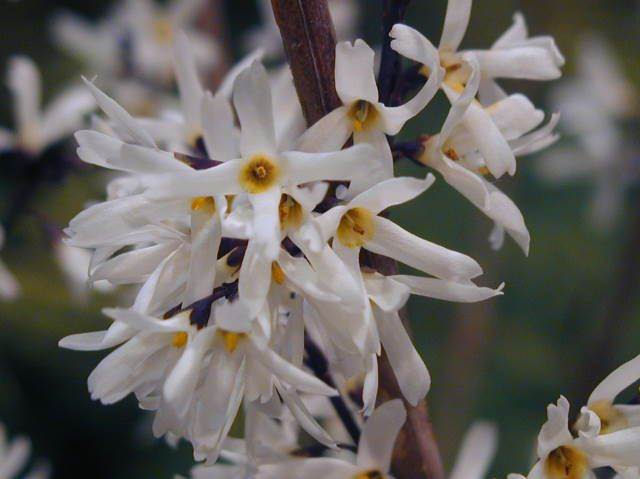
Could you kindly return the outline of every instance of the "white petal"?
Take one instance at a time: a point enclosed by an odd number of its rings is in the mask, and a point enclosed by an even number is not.
[[[348,107],[344,106],[340,106],[320,119],[303,133],[296,143],[296,149],[300,151],[312,153],[319,152],[330,152],[340,150],[347,141],[353,132],[352,122],[348,116]]]
[[[21,293],[21,289],[20,285],[13,274],[6,266],[1,260],[0,263],[0,298],[6,301],[11,301],[17,299]]]
[[[58,346],[64,348],[79,351],[96,351],[111,348],[128,339],[127,337],[117,337],[113,340],[107,340],[110,338],[107,337],[108,331],[98,331],[94,332],[84,333],[71,335],[61,339],[58,343]]]
[[[209,157],[217,161],[227,161],[238,157],[238,140],[236,136],[233,113],[229,100],[224,96],[220,94],[213,96],[208,91],[203,98],[202,111],[203,135],[205,144]]]
[[[0,464],[0,477],[10,479],[17,477],[18,473],[22,470],[28,461],[31,450],[31,443],[26,437],[16,437],[10,444],[7,451],[2,451],[3,453],[2,461]]]
[[[378,91],[374,74],[374,52],[362,39],[358,39],[352,44],[349,42],[341,42],[336,46],[335,79],[337,93],[344,105],[349,105],[358,100],[364,100],[374,104],[378,102]]]
[[[156,144],[149,134],[143,129],[131,115],[115,101],[100,90],[94,84],[83,77],[83,81],[89,88],[100,107],[108,117],[120,127],[124,129],[133,139],[141,145],[151,148],[156,148]]]
[[[10,58],[7,75],[7,85],[10,89],[14,100],[14,112],[16,124],[16,128],[20,134],[35,130],[37,132],[40,126],[41,79],[40,74],[34,62],[29,58],[25,56],[14,56]]]
[[[387,402],[377,408],[363,426],[357,454],[357,466],[364,468],[378,469],[385,475],[389,470],[393,448],[398,434],[406,419],[406,410],[401,400],[397,399]]]
[[[178,32],[173,45],[173,60],[176,79],[178,86],[183,115],[186,122],[190,128],[199,129],[201,122],[201,103],[204,92],[198,76],[195,60],[190,42],[184,32]]]
[[[504,282],[497,289],[493,289],[485,287],[479,287],[470,282],[459,283],[459,282],[422,277],[405,275],[396,275],[388,278],[401,283],[409,287],[412,294],[449,301],[468,303],[483,301],[492,297],[504,294],[503,293]]]
[[[272,350],[270,348],[259,345],[253,341],[250,343],[252,353],[258,361],[272,372],[280,380],[288,384],[297,390],[304,392],[329,396],[334,396],[338,394],[336,390],[314,376],[294,366],[285,360]]]
[[[490,195],[485,209],[480,208],[485,214],[499,225],[504,228],[509,235],[514,239],[527,256],[529,252],[530,240],[530,235],[523,218],[522,214],[513,201],[493,185],[483,179]]]
[[[495,455],[497,447],[497,430],[495,424],[484,422],[475,422],[465,435],[454,465],[451,472],[449,479],[482,479],[486,476],[491,462]]]
[[[302,478],[309,479],[343,479],[355,477],[361,472],[358,468],[341,459],[327,458],[309,458],[307,459],[297,459],[286,461],[276,464],[267,464],[260,466],[259,472],[255,479],[298,479]]]
[[[243,158],[249,158],[256,154],[275,155],[277,148],[276,143],[270,85],[266,70],[260,62],[255,61],[251,66],[238,75],[234,89],[233,100],[241,125],[240,148]]]
[[[374,128],[358,132],[354,132],[353,139],[355,145],[368,145],[376,150],[376,154],[371,159],[375,159],[375,163],[368,167],[366,174],[356,175],[352,180],[347,191],[344,196],[344,200],[350,198],[364,191],[374,185],[382,181],[393,178],[394,174],[394,169],[393,158],[388,139],[384,132]]]
[[[295,391],[289,391],[282,387],[279,387],[278,390],[288,408],[299,423],[301,428],[319,442],[331,448],[336,448],[336,441],[330,436],[314,418]]]
[[[391,257],[401,262],[432,275],[445,279],[471,279],[482,274],[482,269],[475,260],[465,255],[445,248],[418,237],[399,227],[386,218],[375,217],[375,233],[372,239],[364,246],[373,252]]]
[[[192,212],[191,249],[189,263],[189,274],[184,295],[183,304],[189,305],[213,292],[215,280],[217,255],[221,239],[221,225],[217,218],[206,213]]]
[[[117,167],[125,171],[142,174],[158,174],[166,172],[191,172],[192,170],[188,165],[179,160],[171,153],[136,145],[128,144],[124,143],[121,148],[119,155],[109,158],[110,165]]]
[[[503,78],[537,80],[552,80],[560,77],[561,73],[551,52],[544,48],[533,46],[522,46],[507,49],[493,50],[473,50],[477,58],[483,75],[489,78]]]
[[[131,309],[115,308],[104,308],[102,311],[105,315],[117,321],[119,321],[139,330],[162,333],[169,333],[183,331],[189,327],[188,313],[184,313],[169,319],[160,319],[146,315],[140,313]]]
[[[488,107],[487,110],[490,114],[495,124],[507,140],[516,139],[540,125],[544,119],[544,112],[535,108],[535,107],[528,98],[520,94],[514,94]]]
[[[198,381],[204,357],[210,348],[213,336],[216,332],[215,328],[209,327],[195,334],[188,343],[178,361],[168,376],[163,386],[163,397],[171,409],[179,418],[183,418],[186,414],[191,403],[192,397]]]
[[[382,343],[399,386],[405,398],[411,405],[416,406],[419,401],[424,398],[430,389],[431,381],[430,375],[426,366],[408,334],[397,313],[382,313],[377,322]]]
[[[528,36],[528,31],[525,19],[522,13],[518,12],[513,15],[513,25],[508,29],[496,40],[492,46],[492,49],[506,48],[515,43],[519,43],[525,41]]]
[[[249,196],[253,210],[253,236],[251,241],[257,244],[259,249],[265,260],[270,261],[275,261],[278,256],[280,248],[281,236],[279,216],[279,206],[281,198],[281,191],[279,187],[274,187],[269,190],[260,194],[253,194]]]
[[[448,2],[444,25],[439,47],[443,51],[455,52],[458,48],[466,32],[470,17],[472,4],[472,0],[449,0]]]
[[[428,164],[441,173],[445,181],[473,203],[475,205],[481,208],[485,208],[488,201],[489,193],[481,177],[474,172],[464,167],[457,162],[451,160],[445,155],[436,150],[433,157],[429,160]]]
[[[594,467],[610,466],[627,467],[640,466],[640,427],[634,427],[595,437],[581,437],[578,442],[589,456],[590,461]]]
[[[389,312],[397,311],[405,304],[409,297],[410,291],[408,287],[401,283],[396,281],[390,277],[382,275],[378,273],[363,275],[365,286],[369,297],[382,311]]]
[[[282,155],[283,164],[290,183],[296,185],[313,181],[329,180],[348,180],[363,174],[363,172],[375,167],[377,161],[378,153],[371,145],[361,144],[339,151],[327,153],[317,153],[287,152]]]
[[[568,418],[570,406],[566,398],[561,396],[556,404],[550,404],[547,408],[547,414],[548,418],[542,427],[539,434],[537,452],[539,458],[544,458],[552,451],[560,446],[570,444],[573,439],[568,428]]]
[[[627,362],[619,367],[603,380],[594,390],[589,397],[588,404],[590,405],[600,401],[608,401],[612,402],[618,394],[638,380],[640,377],[640,356],[636,356],[635,358]]]
[[[350,201],[348,207],[351,208],[361,207],[366,209],[377,215],[384,210],[393,206],[408,202],[421,194],[431,186],[435,180],[434,175],[429,175],[423,180],[407,177],[402,177],[390,179],[377,184],[366,191],[360,194]]]
[[[259,248],[252,239],[246,250],[240,271],[239,286],[239,297],[248,310],[251,317],[255,316],[263,306],[267,296],[271,282],[271,261],[263,257]]]
[[[385,132],[390,135],[394,135],[398,133],[407,121],[415,116],[426,107],[436,94],[445,75],[445,70],[441,68],[437,49],[421,34],[415,30],[402,24],[395,24],[389,35],[394,39],[391,43],[391,48],[408,58],[419,62],[428,67],[430,72],[428,80],[414,97],[403,105],[395,107],[382,107],[383,119],[385,126]]]

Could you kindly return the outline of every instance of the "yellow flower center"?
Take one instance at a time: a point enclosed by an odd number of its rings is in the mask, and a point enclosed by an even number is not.
[[[372,104],[364,100],[355,101],[350,108],[348,114],[352,122],[354,131],[359,132],[366,130],[376,123],[378,116],[378,112]]]
[[[289,195],[284,194],[281,198],[279,206],[279,216],[281,229],[295,228],[299,227],[303,220],[303,213],[302,206]]]
[[[628,421],[620,411],[616,409],[610,401],[604,400],[595,403],[589,406],[589,409],[593,411],[599,418],[601,423],[601,427],[600,434],[608,434],[628,427]]]
[[[176,347],[177,348],[181,348],[185,346],[188,340],[188,336],[186,332],[178,332],[173,335],[172,342],[172,346]]]
[[[580,450],[570,446],[561,446],[550,453],[544,464],[546,474],[551,479],[582,479],[588,469],[588,464],[586,455]]]
[[[173,36],[173,28],[169,19],[161,17],[153,21],[153,30],[154,36],[157,42],[163,44],[168,44],[172,42]]]
[[[279,175],[279,169],[277,164],[269,157],[262,155],[256,155],[251,158],[241,170],[239,177],[239,181],[241,185],[248,193],[257,194],[265,192],[276,183]]]
[[[192,200],[191,205],[191,210],[206,213],[212,215],[216,212],[216,207],[214,198],[209,196],[200,196],[202,197],[197,197]]]
[[[272,262],[271,270],[272,276],[273,281],[280,285],[284,284],[286,277],[285,273],[277,262]]]
[[[368,210],[364,208],[358,207],[349,210],[342,217],[337,230],[337,237],[342,244],[350,248],[361,247],[368,241],[373,238],[375,231],[374,215]]]
[[[352,478],[354,479],[384,479],[384,475],[378,470],[371,470],[365,472],[359,473]]]
[[[216,332],[222,339],[224,343],[225,348],[229,353],[233,353],[236,349],[239,343],[242,339],[246,338],[246,333],[240,333],[228,331],[220,329]]]

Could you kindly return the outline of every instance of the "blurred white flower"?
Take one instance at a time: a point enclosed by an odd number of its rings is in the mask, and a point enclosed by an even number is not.
[[[0,423],[0,478],[5,479],[12,479],[20,477],[27,479],[47,479],[50,475],[48,465],[39,465],[34,468],[23,476],[19,475],[28,463],[31,450],[31,444],[28,438],[20,436],[9,442],[4,425]]]
[[[540,160],[538,171],[541,177],[556,184],[585,180],[594,184],[595,189],[590,207],[590,220],[595,227],[603,230],[612,229],[622,210],[625,192],[640,179],[640,167],[637,162],[640,152],[623,130],[621,122],[637,112],[638,104],[637,93],[617,63],[615,53],[603,38],[593,34],[581,40],[578,50],[577,75],[554,89],[550,100],[556,109],[563,112],[562,126],[568,135],[575,140],[576,146],[560,146],[550,151]]]
[[[17,280],[12,273],[2,261],[0,261],[0,298],[5,301],[12,301],[19,297],[21,293],[21,287]],[[5,240],[5,234],[4,229],[0,224],[0,250],[2,250]]]
[[[86,88],[75,86],[69,88],[55,98],[45,109],[41,110],[41,98],[42,90],[40,74],[36,65],[32,60],[24,56],[15,56],[10,59],[7,76],[7,84],[13,97],[14,132],[0,127],[0,152],[8,150],[17,150],[25,154],[34,156],[40,154],[48,147],[65,138],[82,125],[83,116],[95,108],[95,102]]]

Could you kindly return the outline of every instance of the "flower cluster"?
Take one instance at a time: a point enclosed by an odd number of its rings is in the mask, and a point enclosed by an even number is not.
[[[229,68],[221,45],[194,27],[201,11],[212,7],[202,0],[173,0],[161,6],[150,0],[124,0],[102,21],[94,25],[69,13],[60,14],[52,24],[57,44],[88,62],[91,74],[40,110],[40,77],[34,62],[19,55],[10,60],[7,82],[14,99],[15,131],[0,129],[0,151],[38,169],[44,160],[62,158],[58,144],[74,131],[80,160],[111,172],[104,201],[92,204],[72,219],[54,248],[75,297],[83,298],[85,280],[103,290],[127,285],[133,299],[124,307],[106,308],[103,313],[112,321],[107,330],[65,336],[59,346],[80,351],[111,350],[88,377],[90,397],[109,405],[133,394],[140,408],[153,412],[153,433],[171,443],[188,440],[199,464],[190,472],[194,478],[382,479],[391,475],[392,452],[407,418],[407,408],[414,408],[429,392],[432,378],[399,314],[411,295],[462,303],[480,302],[503,294],[504,283],[495,287],[479,285],[482,268],[472,257],[413,234],[388,218],[389,208],[412,201],[424,202],[436,175],[479,209],[494,225],[488,240],[498,250],[507,234],[528,255],[531,237],[518,206],[496,186],[499,179],[517,173],[517,158],[543,150],[557,140],[558,113],[547,116],[523,94],[505,92],[501,80],[551,81],[560,77],[564,59],[550,36],[530,36],[523,15],[516,14],[510,27],[487,49],[460,49],[471,17],[472,0],[449,0],[438,47],[411,25],[389,25],[379,69],[375,49],[353,35],[358,15],[355,0],[328,1],[338,35],[333,76],[338,104],[315,124],[307,125],[289,66],[279,65],[283,48],[269,1],[258,1],[264,25],[245,37],[246,56]],[[611,467],[624,479],[640,478],[640,406],[614,404],[615,397],[640,377],[640,357],[616,370],[597,387],[570,430],[569,403],[563,397],[549,409],[538,439],[537,461],[528,479],[590,479],[598,467]],[[493,425],[476,423],[465,437],[450,479],[482,479],[497,447]],[[451,105],[441,127],[409,142],[395,137],[440,94]],[[6,450],[0,436],[0,477],[13,477],[27,448],[18,441]],[[395,377],[401,399],[379,395],[379,361],[385,361]],[[394,162],[406,157],[429,169],[418,177],[395,177]],[[0,298],[17,296],[20,285],[0,262]],[[621,109],[628,91],[622,83],[616,96],[607,88],[592,98]],[[383,86],[386,64],[394,64],[395,83],[390,94]],[[411,267],[412,275],[379,268],[386,260]],[[584,62],[587,74],[601,74],[597,56]],[[589,147],[597,148],[588,117],[582,117]],[[214,70],[223,77],[213,92],[204,78]],[[567,103],[581,115],[583,94]],[[243,440],[229,434],[242,417]],[[98,106],[102,114],[83,121]]]
[[[206,461],[195,477],[231,468],[237,476],[280,477],[385,477],[395,439],[406,418],[402,401],[390,401],[376,409],[379,356],[384,349],[406,402],[415,406],[430,389],[430,376],[398,314],[411,294],[458,302],[477,302],[502,294],[502,285],[495,289],[476,285],[473,280],[483,273],[479,264],[468,256],[414,235],[386,218],[386,209],[421,197],[436,179],[431,173],[421,178],[394,177],[394,154],[387,137],[393,137],[442,90],[452,106],[440,131],[419,141],[416,159],[434,170],[496,223],[491,242],[498,247],[506,231],[528,253],[530,236],[518,207],[489,180],[516,173],[516,157],[537,151],[554,141],[555,116],[541,128],[544,116],[523,94],[506,94],[496,82],[502,78],[545,80],[558,78],[563,59],[550,37],[529,37],[522,17],[488,50],[459,50],[470,16],[471,1],[450,0],[439,48],[415,29],[400,23],[391,28],[391,49],[414,64],[416,92],[405,103],[390,106],[381,101],[375,76],[375,51],[361,39],[336,46],[335,83],[341,105],[307,130],[288,67],[267,71],[256,51],[232,68],[217,92],[207,92],[199,76],[197,49],[184,31],[173,34],[173,65],[180,96],[181,113],[157,118],[135,117],[91,81],[84,81],[107,118],[95,121],[95,129],[77,131],[78,155],[83,161],[123,173],[107,185],[107,201],[90,206],[71,221],[66,231],[69,245],[91,249],[90,280],[139,285],[132,306],[103,311],[113,322],[109,330],[68,336],[59,344],[78,351],[117,348],[103,359],[88,379],[92,397],[110,405],[133,392],[142,408],[155,411],[154,434],[189,440],[196,459]],[[355,458],[288,459],[297,449],[297,426],[330,450],[338,448],[338,439],[323,426],[313,401],[319,396],[334,397],[351,392],[350,409],[359,407],[366,418]],[[375,254],[392,258],[425,275],[383,275],[375,271]],[[242,444],[227,435],[241,408],[244,412],[246,431]],[[312,349],[328,361],[330,378],[314,376]],[[237,466],[215,464],[221,457]]]

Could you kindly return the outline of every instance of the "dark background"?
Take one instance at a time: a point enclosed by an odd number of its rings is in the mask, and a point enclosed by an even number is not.
[[[477,416],[498,423],[501,447],[490,477],[528,469],[537,432],[545,417],[545,406],[562,393],[576,401],[585,399],[584,393],[602,378],[593,377],[593,362],[604,362],[609,370],[640,352],[640,331],[637,292],[625,293],[629,304],[620,313],[610,310],[611,296],[621,286],[619,265],[632,262],[640,247],[625,248],[640,206],[637,190],[629,193],[620,224],[610,233],[596,232],[585,219],[592,188],[581,183],[560,187],[546,185],[534,175],[535,156],[519,160],[519,175],[499,183],[521,208],[532,235],[531,255],[526,259],[509,239],[500,253],[491,251],[486,240],[491,223],[440,180],[422,200],[396,209],[393,218],[416,234],[475,256],[487,271],[481,283],[493,286],[504,280],[507,284],[505,296],[481,305],[459,305],[413,298],[409,307],[419,348],[433,375],[433,389],[429,397],[437,434],[449,466],[462,433]],[[13,230],[1,255],[23,285],[24,296],[15,303],[0,303],[0,417],[11,433],[31,436],[36,456],[51,461],[55,478],[91,477],[102,478],[172,477],[174,473],[186,473],[192,463],[189,448],[183,445],[176,452],[151,438],[149,418],[139,411],[131,398],[108,408],[90,400],[85,379],[104,353],[81,353],[58,349],[57,340],[70,333],[102,329],[109,323],[98,311],[115,299],[96,295],[88,306],[73,305],[35,216],[24,215]],[[637,1],[551,0],[477,0],[465,46],[486,47],[510,25],[513,12],[522,10],[533,34],[552,34],[569,60],[564,73],[573,73],[576,41],[584,31],[597,30],[606,36],[613,44],[626,73],[640,87],[638,52],[640,6]],[[0,69],[4,69],[9,54],[22,53],[32,56],[43,70],[46,97],[85,71],[80,64],[58,51],[48,35],[48,23],[51,13],[62,7],[97,18],[111,2],[25,0],[0,3]],[[103,177],[97,172],[87,171],[69,176],[61,183],[39,189],[30,208],[63,226],[90,199],[103,198]],[[415,1],[407,20],[437,42],[444,16],[445,0]],[[227,14],[236,55],[240,55],[241,34],[258,19],[252,0],[228,2]],[[406,137],[438,129],[447,105],[440,99],[407,128]],[[363,0],[364,12],[361,23],[364,38],[373,44],[379,42],[379,1]],[[13,185],[11,169],[0,164],[0,198],[3,215],[18,206],[9,202]],[[546,83],[509,84],[510,91],[522,91],[543,107],[550,85]],[[0,88],[0,124],[10,126],[10,97],[6,88]],[[594,344],[610,339],[612,344],[596,357]],[[423,174],[417,168],[403,164],[402,173]],[[635,125],[630,123],[631,138],[636,138]]]

